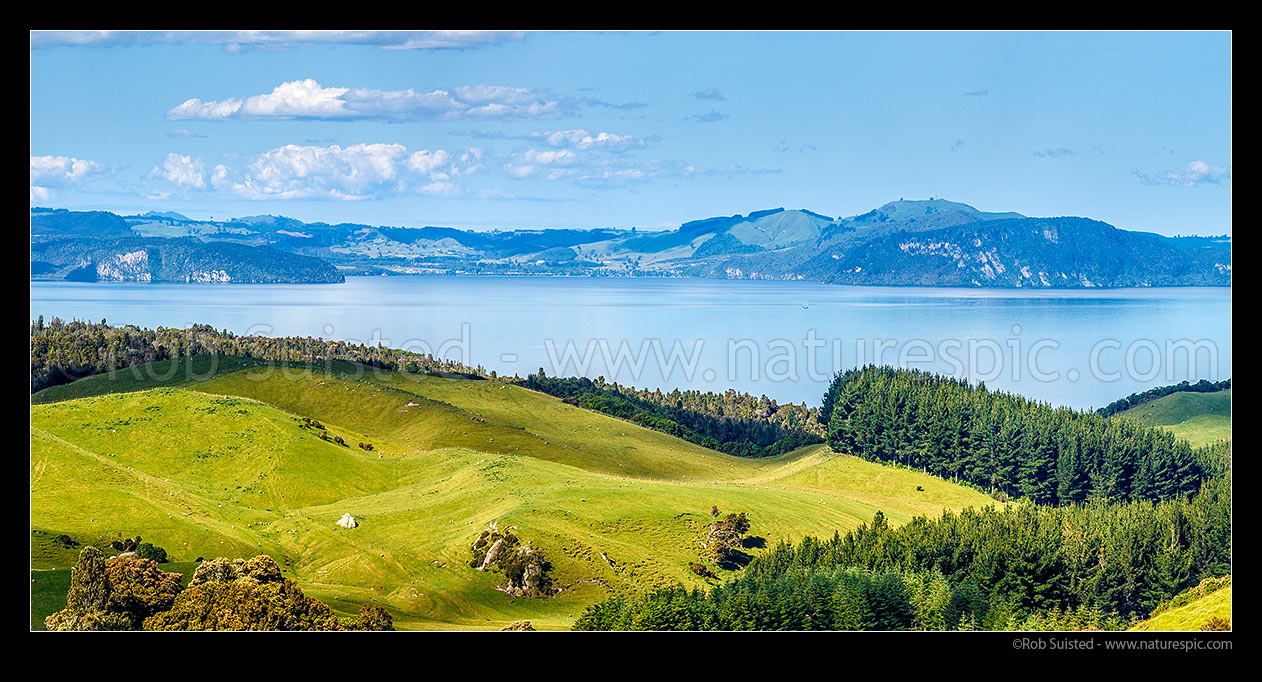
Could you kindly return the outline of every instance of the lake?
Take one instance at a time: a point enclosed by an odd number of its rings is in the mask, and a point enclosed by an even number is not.
[[[352,277],[336,285],[240,285],[31,282],[31,315],[166,328],[202,323],[237,333],[339,339],[427,352],[510,375],[524,376],[542,368],[550,375],[585,375],[640,387],[721,391],[731,388],[786,401],[817,405],[834,371],[863,364],[891,364],[946,373],[1058,405],[1096,408],[1136,391],[1185,380],[1219,380],[1231,377],[1231,289],[1187,288],[1103,290],[1004,290],[834,286],[804,282],[643,278],[470,277],[418,276],[414,277]]]

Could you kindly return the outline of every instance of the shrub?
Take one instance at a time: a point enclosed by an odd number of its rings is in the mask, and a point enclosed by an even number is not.
[[[106,609],[113,613],[123,614],[129,622],[129,629],[140,629],[145,619],[154,614],[169,609],[181,590],[181,574],[162,571],[154,560],[134,556],[113,558],[106,563],[105,573],[110,593]]]
[[[50,630],[121,630],[138,629],[147,617],[170,607],[181,588],[179,574],[161,571],[154,561],[137,557],[119,557],[106,561],[98,548],[89,546],[84,548],[76,565],[72,568],[66,608],[46,618],[45,625]]]
[[[1200,629],[1202,631],[1230,631],[1231,627],[1230,620],[1217,616],[1213,616],[1203,624]]]
[[[143,559],[148,559],[158,563],[168,563],[169,559],[166,550],[147,542],[139,545],[136,549],[137,556]]]
[[[119,552],[135,552],[141,541],[140,535],[135,538],[128,538],[124,537],[117,540],[112,541],[109,546]]]
[[[360,611],[356,623],[356,630],[373,631],[394,631],[392,617],[383,607],[373,604],[365,604]]]
[[[156,614],[143,622],[145,630],[346,630],[352,627],[340,621],[326,604],[303,594],[294,581],[283,578],[275,561],[265,554],[247,560],[219,558],[202,563],[196,570],[188,588],[178,595],[169,611]]]

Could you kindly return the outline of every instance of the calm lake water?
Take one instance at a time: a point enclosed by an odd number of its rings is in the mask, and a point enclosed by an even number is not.
[[[608,279],[428,276],[424,277],[355,277],[336,285],[212,285],[31,282],[31,315],[175,328],[201,322],[237,333],[343,339],[428,352],[507,374],[585,375],[637,386],[713,390],[734,389],[817,406],[833,371],[874,362],[943,372],[1059,405],[1096,408],[1138,390],[1185,380],[1229,378],[1232,367],[1230,288],[1189,288],[1086,291],[1040,291],[828,286],[814,283],[680,279]]]

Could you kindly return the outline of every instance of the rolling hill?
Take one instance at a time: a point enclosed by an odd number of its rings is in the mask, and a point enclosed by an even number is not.
[[[1220,440],[1231,438],[1231,409],[1232,397],[1231,388],[1220,391],[1209,393],[1180,391],[1139,405],[1119,413],[1120,417],[1136,420],[1146,425],[1163,428],[1188,441],[1195,446],[1204,445]]]
[[[371,600],[388,608],[403,628],[495,628],[524,619],[546,628],[566,628],[586,605],[607,597],[675,584],[700,585],[705,581],[690,572],[712,507],[749,514],[753,534],[772,542],[853,529],[880,510],[896,525],[919,515],[994,503],[987,495],[933,477],[830,453],[818,445],[764,461],[732,457],[504,383],[374,371],[359,365],[334,362],[328,370],[246,367],[194,384],[182,381],[109,384],[107,374],[56,387],[58,402],[32,405],[31,462],[32,527],[52,537],[63,533],[87,539],[140,534],[184,563],[200,557],[271,554],[306,592],[349,614]],[[546,553],[561,593],[546,599],[511,598],[494,588],[501,577],[469,568],[469,543],[492,521],[508,527]],[[39,568],[55,567],[68,553],[42,552]],[[361,522],[353,531],[333,525],[346,512]]]

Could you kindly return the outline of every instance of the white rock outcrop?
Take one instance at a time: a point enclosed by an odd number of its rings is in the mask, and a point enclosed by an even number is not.
[[[481,565],[477,570],[485,570],[489,567],[495,564],[498,560],[504,545],[504,540],[501,538],[496,540],[488,550]]]

